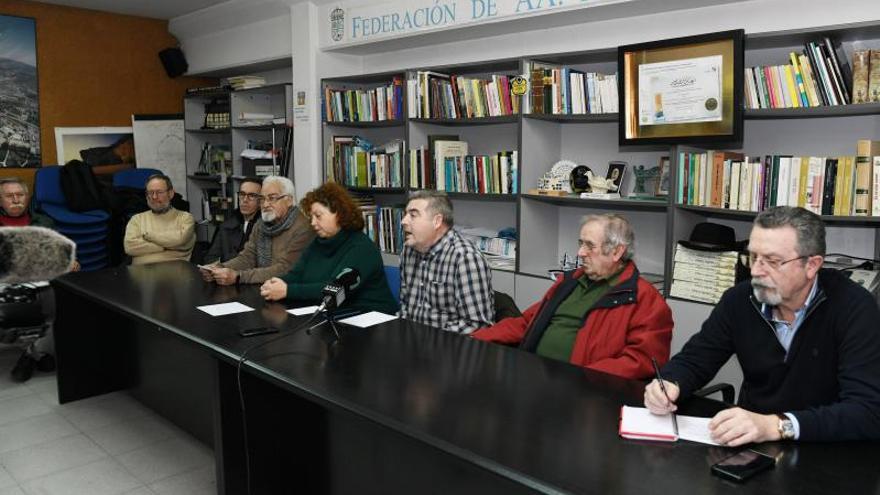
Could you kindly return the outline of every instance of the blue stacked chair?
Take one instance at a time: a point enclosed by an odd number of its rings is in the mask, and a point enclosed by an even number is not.
[[[397,266],[393,266],[386,265],[384,268],[386,277],[393,296],[395,300],[399,303],[400,301],[399,296],[401,283],[400,276],[400,268]]]
[[[77,257],[83,271],[92,271],[106,267],[108,263],[107,241],[109,213],[103,210],[91,210],[83,212],[74,212],[69,209],[60,184],[60,166],[45,166],[38,169],[35,176],[34,195],[34,207],[54,220],[56,230],[75,242],[77,246]]]
[[[122,187],[141,190],[145,189],[146,179],[153,175],[162,174],[160,170],[149,168],[134,168],[121,170],[117,172],[113,175],[113,188],[116,189]]]

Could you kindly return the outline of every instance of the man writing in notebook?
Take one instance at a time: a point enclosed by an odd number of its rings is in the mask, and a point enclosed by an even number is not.
[[[661,370],[667,395],[655,379],[645,389],[645,406],[657,415],[675,411],[677,402],[707,384],[732,354],[736,354],[744,375],[737,407],[719,412],[709,423],[711,438],[727,446],[778,440],[830,441],[880,438],[880,309],[870,294],[838,271],[822,268],[825,251],[825,228],[819,216],[798,207],[775,207],[760,213],[754,221],[744,261],[750,266],[752,279],[727,290],[698,333]]]
[[[624,217],[613,214],[584,216],[579,233],[578,256],[584,266],[566,273],[548,290],[543,299],[526,310],[521,317],[507,318],[493,326],[479,330],[472,335],[476,339],[507,344],[518,344],[521,349],[550,358],[632,379],[644,379],[654,375],[652,358],[665,362],[669,356],[673,323],[670,309],[658,291],[640,275],[634,261],[634,236],[632,227]]]

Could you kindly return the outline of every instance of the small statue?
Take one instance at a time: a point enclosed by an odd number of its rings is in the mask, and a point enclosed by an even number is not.
[[[617,185],[614,184],[614,180],[609,178],[605,180],[594,175],[592,171],[588,171],[587,174],[590,187],[593,193],[600,193],[617,192]]]

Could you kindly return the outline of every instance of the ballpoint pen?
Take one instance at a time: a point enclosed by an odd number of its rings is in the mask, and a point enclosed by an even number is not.
[[[673,402],[669,397],[663,380],[661,376],[658,364],[655,358],[652,357],[651,360],[655,371],[655,375],[661,389],[670,404]],[[671,413],[674,433],[677,439],[679,433],[676,415],[673,411]]]

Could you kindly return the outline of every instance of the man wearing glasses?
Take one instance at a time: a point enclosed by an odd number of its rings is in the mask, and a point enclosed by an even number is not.
[[[255,224],[259,219],[260,206],[262,201],[261,190],[262,186],[261,181],[255,178],[245,178],[240,182],[238,195],[238,209],[218,227],[213,239],[211,245],[204,258],[206,263],[218,262],[225,262],[235,257],[240,253],[251,234]]]
[[[475,332],[472,336],[476,339],[507,344],[518,344],[521,349],[549,358],[632,379],[643,379],[655,375],[652,358],[664,363],[669,357],[673,323],[670,308],[657,290],[639,274],[634,261],[634,233],[627,218],[614,214],[584,216],[579,233],[578,256],[582,263],[581,267],[563,274],[542,299],[527,309],[521,317],[507,318],[492,326]]]
[[[173,185],[169,177],[159,174],[149,176],[146,182],[145,191],[149,210],[133,216],[128,222],[124,238],[124,248],[127,255],[131,256],[133,265],[178,260],[189,260],[195,241],[194,219],[190,213],[175,209],[171,204],[174,193]]]
[[[212,281],[222,285],[230,285],[238,283],[253,284],[261,283],[288,272],[315,235],[309,224],[309,220],[295,205],[295,196],[293,183],[287,177],[269,176],[263,179],[260,200],[261,220],[255,224],[253,232],[238,255],[230,260],[202,268],[202,276],[207,281]]]
[[[830,441],[880,439],[880,311],[872,295],[838,271],[822,268],[826,248],[824,226],[820,217],[804,209],[786,206],[767,209],[755,218],[746,259],[753,278],[726,291],[702,327],[661,371],[668,397],[655,379],[645,389],[645,405],[657,415],[676,411],[675,402],[707,384],[732,354],[736,354],[744,375],[737,407],[719,412],[710,422],[710,434],[721,444],[731,446],[778,440]]]

